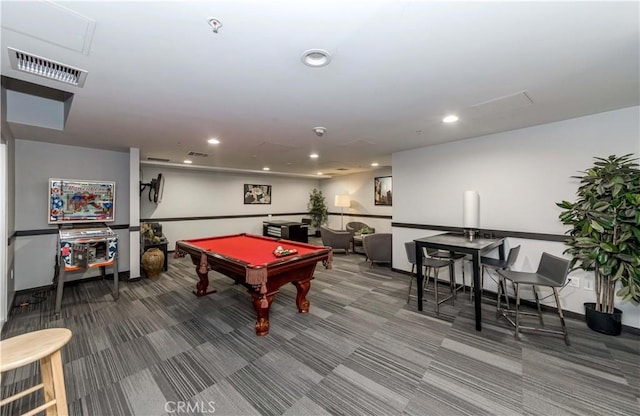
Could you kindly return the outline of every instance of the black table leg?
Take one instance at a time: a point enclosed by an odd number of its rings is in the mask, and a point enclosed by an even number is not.
[[[482,304],[481,295],[481,286],[480,279],[481,271],[480,273],[479,253],[475,252],[472,255],[473,274],[474,290],[474,299],[476,331],[481,331],[482,327],[481,322],[481,302]]]
[[[417,268],[416,272],[417,288],[417,296],[418,310],[421,311],[423,310],[423,288],[424,278],[422,272],[422,252],[423,248],[417,243],[415,244],[416,256],[416,266]]]

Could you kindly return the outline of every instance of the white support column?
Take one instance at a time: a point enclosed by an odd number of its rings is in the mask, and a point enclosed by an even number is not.
[[[130,192],[129,198],[130,202],[129,225],[130,229],[129,233],[130,247],[130,279],[135,279],[140,277],[140,233],[139,229],[140,225],[140,152],[138,148],[130,148],[130,182],[129,186]]]
[[[7,164],[6,143],[0,138],[0,330],[7,320],[8,308],[8,280],[9,280],[7,264],[7,243],[8,239],[7,228],[7,211],[6,207],[8,199],[7,196],[7,177],[6,172]]]

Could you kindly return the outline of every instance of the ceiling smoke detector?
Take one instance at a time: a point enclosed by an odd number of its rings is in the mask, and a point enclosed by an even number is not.
[[[223,26],[220,20],[214,17],[210,17],[207,21],[210,27],[212,28],[213,32],[217,34],[220,28]]]
[[[312,67],[321,67],[325,66],[329,64],[331,60],[331,56],[327,51],[320,49],[311,49],[304,52],[301,58],[302,62],[306,65]]]
[[[327,129],[324,127],[314,127],[313,130],[318,137],[322,137],[326,131]]]

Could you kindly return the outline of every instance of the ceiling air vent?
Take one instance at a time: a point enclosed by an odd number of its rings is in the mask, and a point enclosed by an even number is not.
[[[16,70],[29,73],[79,87],[83,87],[87,75],[87,71],[73,67],[31,54],[11,48],[8,48],[10,63],[12,68]]]
[[[346,168],[337,168],[334,170],[341,171],[346,171],[350,169]]]
[[[197,152],[192,151],[188,152],[189,157],[190,156],[203,157],[208,157],[208,154]]]
[[[147,157],[147,160],[151,161],[164,162],[170,162],[170,159],[161,158],[151,157]]]

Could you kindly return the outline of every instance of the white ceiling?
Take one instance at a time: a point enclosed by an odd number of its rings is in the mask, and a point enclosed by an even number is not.
[[[371,169],[371,161],[390,166],[393,152],[546,123],[640,104],[639,91],[639,2],[501,2],[319,1],[99,2],[13,2],[2,0],[2,75],[75,93],[65,130],[60,131],[10,123],[14,138],[125,151],[131,147],[140,148],[141,158],[165,158],[180,165],[190,151],[206,153],[209,157],[190,157],[196,165],[253,170],[269,166],[272,172],[337,175]],[[13,70],[9,66],[7,46],[89,71],[83,89]],[[310,48],[326,49],[333,57],[329,66],[314,69],[301,64],[301,53]],[[224,25],[215,35],[207,23],[209,17],[217,17]],[[456,124],[442,124],[442,118],[452,112],[461,118]],[[328,128],[322,139],[312,131],[316,125]],[[222,142],[216,147],[205,143],[210,136]],[[315,161],[308,157],[313,151],[321,156]]]

